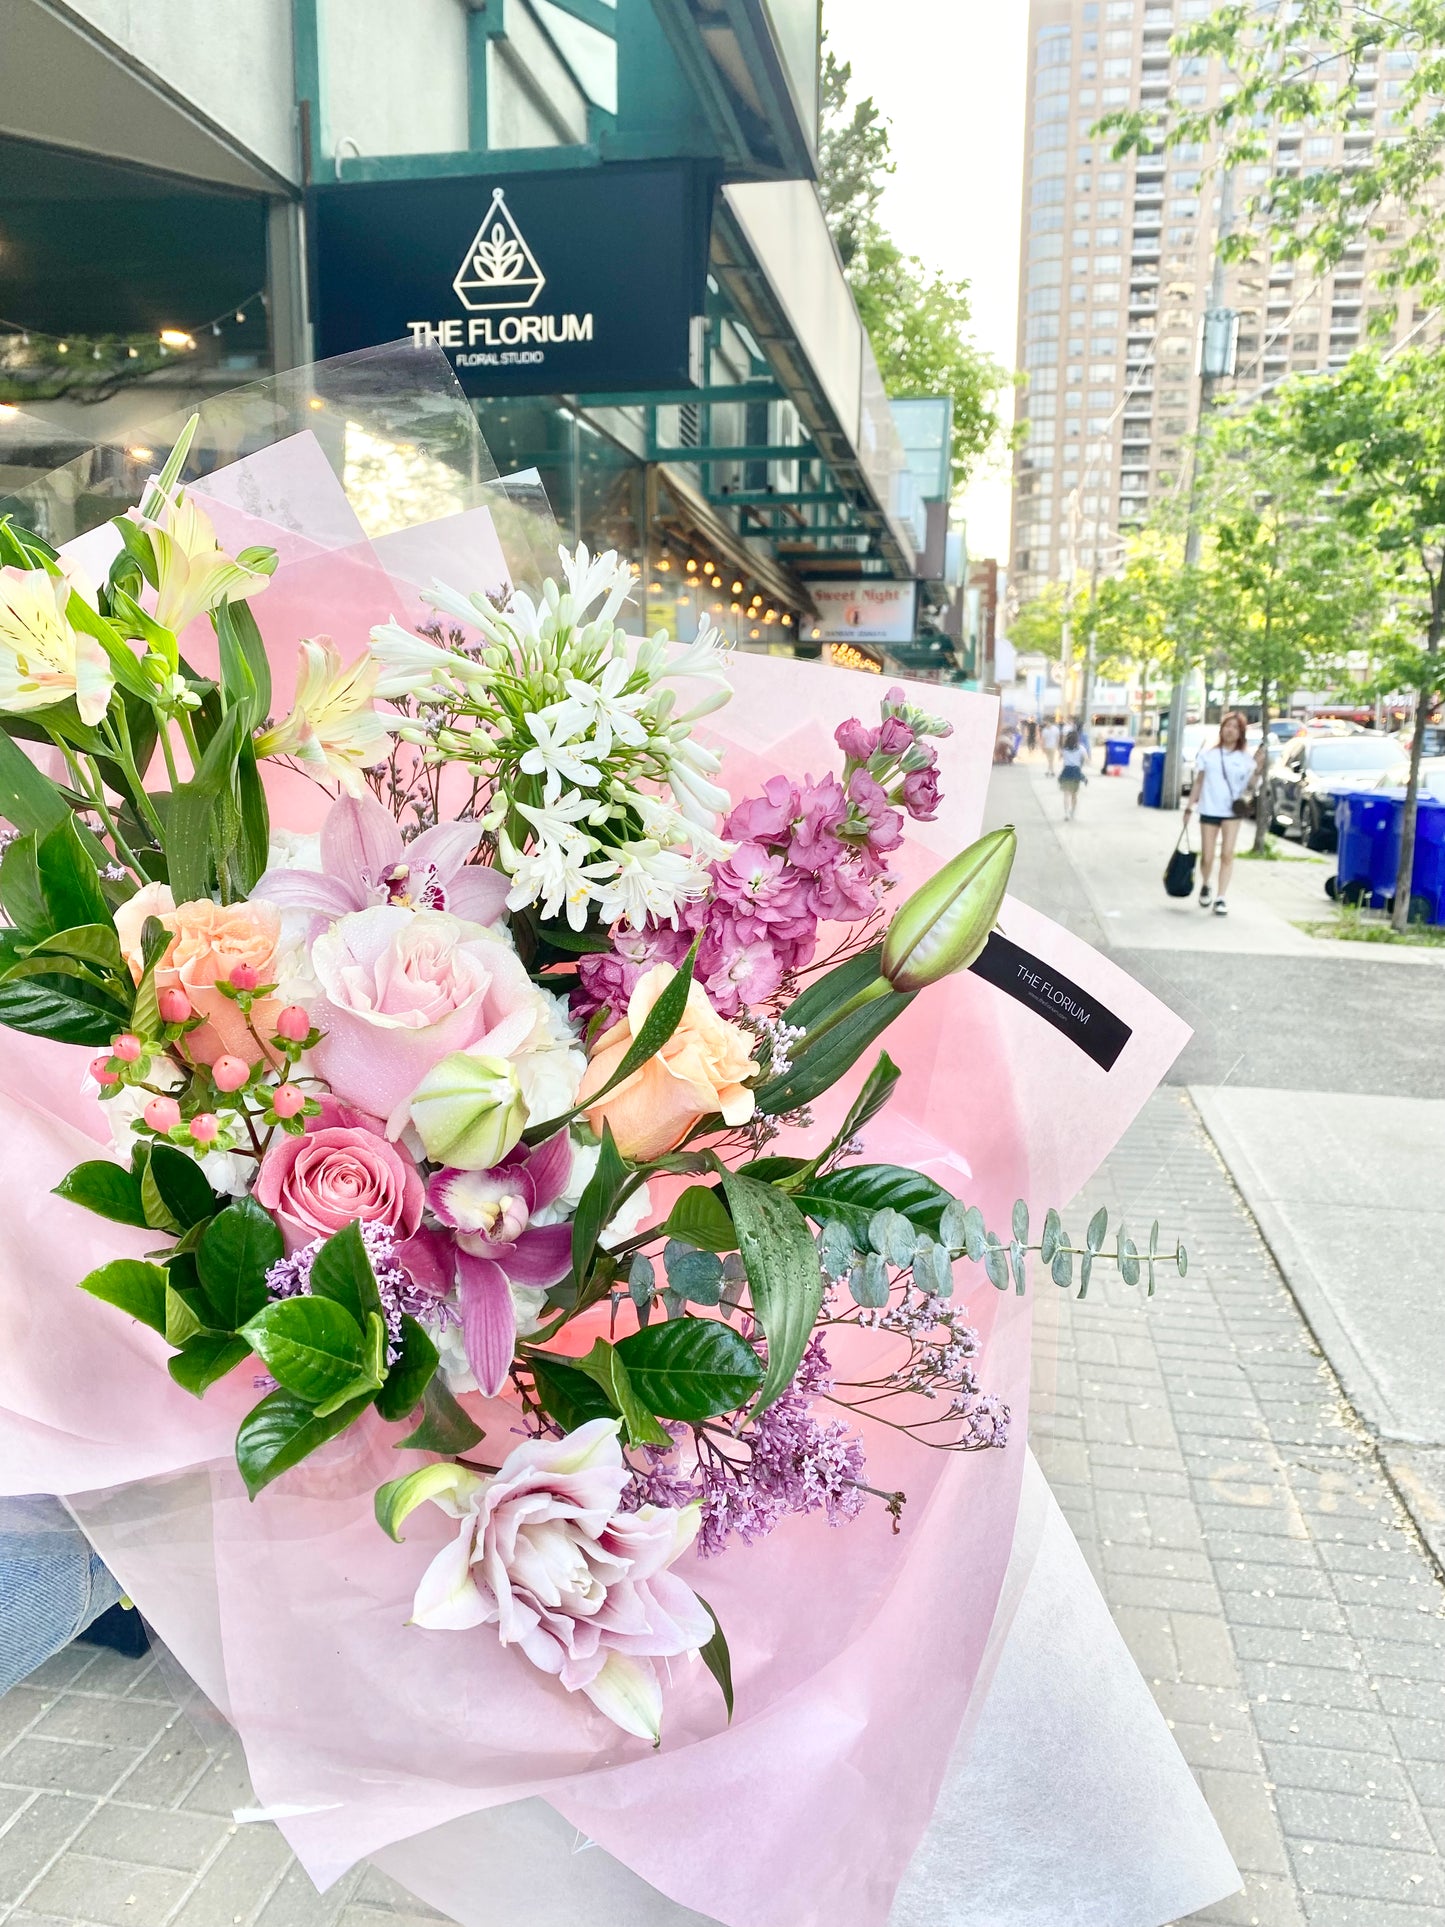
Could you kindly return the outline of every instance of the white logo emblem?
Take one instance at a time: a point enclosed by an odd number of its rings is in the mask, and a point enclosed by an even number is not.
[[[493,188],[492,203],[469,248],[452,286],[464,307],[472,312],[531,308],[545,285],[545,277],[505,202],[503,188]]]

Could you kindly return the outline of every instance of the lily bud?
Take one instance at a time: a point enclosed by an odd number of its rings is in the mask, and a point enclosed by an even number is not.
[[[513,1067],[507,1060],[490,1055],[455,1052],[442,1059],[426,1076],[410,1100],[410,1115],[431,1161],[460,1170],[487,1170],[499,1163],[519,1142],[527,1120],[527,1107]]]
[[[895,991],[912,993],[968,966],[984,948],[1005,893],[1016,848],[1016,833],[1011,825],[983,836],[941,869],[897,910],[885,938],[880,969]]]

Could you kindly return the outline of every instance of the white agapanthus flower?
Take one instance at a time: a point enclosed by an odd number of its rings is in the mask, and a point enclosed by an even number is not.
[[[681,852],[666,850],[650,839],[625,843],[616,848],[616,876],[605,883],[597,893],[601,918],[609,924],[623,919],[639,930],[651,919],[675,924],[680,905],[704,893],[707,877],[691,857]]]
[[[375,693],[383,699],[394,701],[419,694],[440,684],[452,683],[465,687],[482,687],[491,681],[491,672],[481,663],[412,634],[394,619],[371,630],[371,654],[382,666]]]
[[[634,672],[625,657],[619,655],[608,662],[597,680],[589,683],[573,675],[566,678],[567,699],[545,712],[556,722],[576,723],[580,729],[590,729],[593,734],[592,750],[603,761],[611,754],[614,740],[638,749],[646,745],[649,733],[636,714],[650,701],[652,691],[645,688],[626,694],[626,685]]]
[[[544,801],[554,805],[561,795],[564,780],[583,789],[595,789],[601,781],[601,772],[588,757],[604,754],[588,744],[578,742],[577,737],[585,726],[585,719],[576,713],[549,715],[545,712],[530,712],[524,717],[533,738],[533,745],[522,754],[518,766],[524,774],[544,776]]]
[[[551,921],[564,911],[570,927],[579,932],[585,927],[589,905],[614,874],[617,867],[612,860],[588,861],[599,853],[600,846],[589,840],[540,838],[526,853],[509,852],[508,868],[513,882],[507,898],[508,908],[515,911],[539,903],[543,919]]]

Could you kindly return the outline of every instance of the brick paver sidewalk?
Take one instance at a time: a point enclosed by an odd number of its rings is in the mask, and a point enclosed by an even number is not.
[[[1082,1307],[1041,1288],[1034,1444],[1137,1658],[1217,1814],[1248,1882],[1243,1895],[1195,1919],[1286,1927],[1430,1927],[1445,1915],[1445,1592],[1394,1496],[1370,1442],[1352,1418],[1183,1091],[1161,1090],[1067,1223],[1104,1201],[1139,1224],[1156,1214],[1195,1254],[1188,1280],[1168,1282],[1149,1306],[1106,1273]],[[75,1646],[0,1702],[0,1927],[406,1927],[438,1919],[374,1872],[361,1871],[317,1899],[273,1827],[233,1821],[252,1796],[233,1749],[208,1750],[176,1702],[168,1670]]]

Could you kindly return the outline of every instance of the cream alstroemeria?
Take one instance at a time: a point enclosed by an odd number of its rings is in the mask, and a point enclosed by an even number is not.
[[[0,568],[0,710],[13,713],[44,709],[73,696],[82,722],[93,728],[106,715],[114,686],[113,668],[97,638],[72,626],[65,613],[72,593],[71,583],[42,569],[26,570],[10,566]]]
[[[377,713],[373,706],[382,667],[367,655],[344,667],[338,650],[329,637],[317,637],[300,643],[302,661],[294,709],[282,722],[256,739],[257,757],[292,757],[316,775],[336,780],[351,795],[358,798],[366,792],[361,772],[385,758],[393,722]]]
[[[248,567],[221,548],[210,520],[188,492],[181,490],[160,498],[151,513],[134,512],[134,518],[150,537],[157,572],[157,598],[153,620],[178,635],[196,618],[230,601],[245,599],[265,589],[271,577],[263,571]]]

